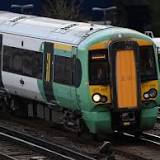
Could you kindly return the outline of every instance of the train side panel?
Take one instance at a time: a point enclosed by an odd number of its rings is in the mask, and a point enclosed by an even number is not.
[[[30,38],[19,36],[7,34],[3,34],[3,61],[2,66],[3,64],[2,73],[2,80],[5,88],[7,88],[11,94],[20,96],[40,101],[44,101],[43,97],[41,96],[37,81],[38,77],[40,79],[42,75],[42,67],[38,67],[38,71],[36,66],[42,66],[43,62],[42,58],[43,56],[41,52],[39,52],[39,49],[42,42],[38,40]],[[41,62],[38,62],[38,64],[36,64],[38,60],[40,60],[41,58]]]
[[[50,103],[57,104],[66,108],[75,110],[79,109],[77,100],[76,89],[80,84],[81,78],[81,65],[78,59],[76,58],[77,48],[70,45],[59,43],[49,42],[45,42],[42,40],[20,36],[12,35],[8,34],[4,34],[3,45],[3,61],[4,59],[3,65],[2,78],[4,86],[8,89],[11,94],[16,95],[39,101],[46,103]],[[76,74],[76,70],[77,68],[80,72],[78,76]],[[80,77],[80,80],[76,79]],[[9,60],[7,60],[9,56]],[[50,64],[48,63],[50,60]],[[7,65],[10,63],[8,67]],[[79,81],[77,85],[77,81]]]

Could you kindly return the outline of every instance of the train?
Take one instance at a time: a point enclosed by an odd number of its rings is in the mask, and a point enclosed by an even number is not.
[[[158,37],[152,37],[152,39],[154,42],[156,46],[156,49],[157,57],[160,53],[160,38]],[[159,62],[160,62],[160,61],[159,60]]]
[[[63,125],[76,131],[77,132],[82,132],[84,125],[90,133],[95,134],[121,132],[131,132],[135,134],[153,128],[158,113],[159,97],[159,69],[155,43],[151,38],[139,32],[130,29],[107,25],[100,25],[48,18],[0,11],[0,46],[1,50],[0,55],[1,68],[0,77],[0,89],[9,95],[5,97],[8,109],[15,112],[20,110],[25,111],[26,106],[34,105],[38,106],[39,104],[47,106],[51,109],[60,108],[63,115]]]

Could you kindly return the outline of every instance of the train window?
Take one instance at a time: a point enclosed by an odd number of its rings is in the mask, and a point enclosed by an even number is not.
[[[22,55],[19,55],[15,53],[14,54],[11,58],[12,58],[12,70],[14,73],[18,73],[23,74],[21,73],[22,67],[22,62],[23,64],[22,59],[23,58]]]
[[[89,51],[89,81],[90,85],[105,85],[109,83],[109,78],[110,80],[109,73],[109,69],[108,54],[107,49],[103,49],[101,50],[97,50]]]
[[[4,46],[3,55],[3,70],[9,72],[18,74],[22,75],[36,78],[41,79],[42,79],[42,66],[43,56],[41,53],[33,51],[16,48],[14,47]]]
[[[73,66],[73,59],[71,58],[60,56],[55,56],[54,59],[54,81],[58,83],[64,84],[71,85],[73,84],[72,75],[73,69],[72,64]]]
[[[32,63],[34,63],[33,68],[32,76],[38,79],[42,79],[42,74],[43,60],[43,54],[42,53],[33,51],[34,52],[33,57],[34,62]]]
[[[27,56],[29,55],[23,55],[23,60],[22,58],[23,62],[23,66],[22,71],[23,75],[29,76],[32,77],[33,73],[33,68],[32,70],[33,66],[33,62],[34,64],[33,59],[33,55]]]
[[[154,51],[152,46],[144,46],[140,47],[140,71],[141,79],[142,81],[153,80],[157,79],[157,75],[155,62],[155,58]]]
[[[16,50],[12,47],[8,47],[4,46],[3,51],[3,70],[6,71],[15,73],[18,72],[18,65],[20,69],[21,68],[23,67],[19,65],[22,64],[21,61],[20,56],[19,59],[18,58],[16,55],[17,55],[17,50]],[[19,61],[17,63],[16,60],[17,60]]]
[[[74,56],[73,57],[73,61],[74,59],[73,66],[74,70],[73,71],[73,85],[77,88],[80,86],[82,77],[82,68],[80,60]]]

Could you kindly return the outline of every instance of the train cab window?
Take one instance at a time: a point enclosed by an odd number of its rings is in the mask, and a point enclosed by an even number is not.
[[[108,54],[107,49],[103,49],[101,50],[97,50],[89,51],[89,81],[90,85],[105,85],[109,83],[109,78],[110,80],[109,73],[109,69]]]
[[[157,75],[155,62],[155,58],[154,51],[152,46],[144,46],[140,47],[140,71],[141,79],[142,81],[153,80],[157,79]]]
[[[72,85],[73,83],[73,77],[72,79],[73,73],[73,66],[72,68],[73,63],[73,59],[71,58],[60,56],[55,55],[54,60],[54,81],[58,83],[69,85]]]
[[[17,74],[26,76],[35,78],[42,79],[42,73],[43,55],[39,52],[22,49],[16,48],[14,47],[4,46],[3,51],[3,70],[8,72],[15,73]]]

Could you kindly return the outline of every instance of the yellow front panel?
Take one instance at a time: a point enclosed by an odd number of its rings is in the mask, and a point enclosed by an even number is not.
[[[153,45],[153,42],[151,41],[146,40],[142,39],[132,39],[135,40],[138,44],[138,46],[148,46]]]
[[[91,50],[95,50],[102,49],[106,49],[108,45],[106,45],[110,42],[108,41],[104,41],[97,43],[93,45],[88,49]]]
[[[143,96],[143,94],[147,92],[151,89],[153,88],[157,90],[158,92],[158,80],[151,80],[153,81],[142,82],[141,87],[141,100],[145,100]],[[150,100],[155,100],[156,98],[157,97],[153,98],[150,98]]]
[[[126,50],[124,51],[118,51],[116,57],[116,72],[117,96],[117,100],[118,108],[133,108],[137,107],[137,83],[136,68],[136,64],[135,60],[134,51],[132,50]]]
[[[102,96],[106,96],[107,98],[108,99],[106,103],[111,103],[111,96],[110,91],[110,87],[108,84],[107,86],[101,85],[90,85],[90,91],[91,95],[96,94],[94,93],[98,93],[102,95]]]

